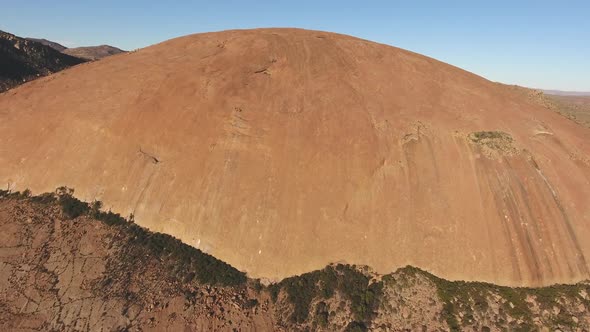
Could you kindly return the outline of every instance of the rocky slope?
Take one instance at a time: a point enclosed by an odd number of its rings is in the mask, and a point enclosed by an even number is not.
[[[61,52],[67,49],[68,48],[56,42],[51,41],[46,39],[32,38],[25,38],[28,40],[32,41],[37,42],[50,47],[60,52]]]
[[[590,128],[590,96],[582,95],[567,95],[551,94],[538,90],[526,88],[518,86],[508,86],[527,98],[531,101],[559,114],[585,127]]]
[[[590,97],[590,92],[586,91],[573,91],[553,90],[542,90],[545,94],[554,96],[575,97],[582,97],[587,96],[585,97]]]
[[[578,123],[590,129],[590,96],[570,96],[548,95],[547,97],[553,101],[551,108]]]
[[[174,330],[195,331],[209,330],[230,331],[283,331],[306,330],[329,331],[403,331],[455,331],[548,330],[581,331],[590,329],[590,286],[588,282],[542,288],[509,288],[480,283],[450,282],[409,266],[387,275],[375,274],[365,267],[334,265],[266,286],[223,263],[166,235],[152,233],[113,213],[100,211],[98,202],[87,204],[76,200],[66,188],[60,188],[57,193],[30,197],[30,193],[12,193],[0,191],[0,292],[0,329],[26,331],[39,330],[82,331],[113,330],[148,331]]]
[[[229,263],[252,276],[274,280],[315,270],[335,261],[367,265],[384,274],[407,265],[418,266],[447,279],[486,281],[504,285],[534,286],[583,280],[589,278],[590,232],[590,131],[509,89],[462,70],[415,53],[343,35],[293,29],[260,29],[201,34],[175,39],[125,55],[106,58],[35,81],[0,95],[0,183],[10,183],[13,188],[45,192],[62,185],[75,187],[81,199],[101,199],[107,207],[124,215],[134,214],[137,223],[154,231],[168,233]]]
[[[80,58],[91,60],[96,60],[101,59],[105,57],[117,54],[124,53],[125,51],[115,47],[107,45],[102,45],[98,46],[80,47],[73,48],[69,48],[62,51],[63,53]]]
[[[21,38],[6,32],[0,31],[0,93],[27,81],[59,71],[86,61],[66,54],[63,54],[49,46],[44,45],[36,41]]]

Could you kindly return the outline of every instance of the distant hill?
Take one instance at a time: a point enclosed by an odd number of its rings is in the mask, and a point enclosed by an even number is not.
[[[109,45],[102,45],[98,46],[84,47],[71,48],[61,51],[66,54],[89,60],[97,60],[108,56],[126,52],[126,51],[120,49]]]
[[[60,44],[46,39],[30,38],[25,38],[28,40],[38,42],[44,45],[49,46],[54,49],[60,52],[83,59],[90,60],[98,60],[108,56],[126,52],[116,47],[110,45],[88,46],[82,47],[68,48]]]
[[[90,60],[97,60],[111,55],[126,52],[118,48],[108,45],[72,48],[68,48],[56,42],[45,39],[37,38],[23,38],[7,32],[0,31],[0,93],[30,80],[47,75]]]
[[[30,38],[25,38],[28,40],[37,42],[50,47],[60,52],[61,52],[67,49],[68,48],[56,42],[51,41],[46,39]]]
[[[566,94],[569,93],[576,93],[553,90],[539,90],[513,85],[508,87],[524,96],[535,103],[559,114],[585,127],[590,128],[590,95],[584,95],[581,91],[576,94]]]
[[[61,53],[52,47],[36,41],[19,37],[6,32],[0,31],[0,92],[3,92],[15,86],[35,78],[47,75],[87,61],[87,60]]]
[[[552,99],[558,110],[558,112],[574,121],[583,125],[590,128],[590,95],[548,95],[549,98]]]
[[[546,94],[552,95],[567,96],[590,96],[590,92],[572,91],[551,90],[550,90],[540,90],[542,91]]]

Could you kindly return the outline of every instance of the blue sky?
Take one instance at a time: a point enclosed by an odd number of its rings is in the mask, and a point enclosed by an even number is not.
[[[50,1],[0,0],[0,29],[22,36],[44,38],[60,42],[67,46],[109,44],[126,49],[135,49],[186,34],[238,28],[271,27],[297,27],[343,33],[415,51],[468,70],[494,81],[548,89],[590,91],[590,1],[477,1],[367,1],[264,1],[232,1],[228,0],[192,1],[146,1],[126,0],[78,1],[56,0]]]

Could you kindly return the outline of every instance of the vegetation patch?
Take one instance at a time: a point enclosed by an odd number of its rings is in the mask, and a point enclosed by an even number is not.
[[[427,289],[436,291],[433,307],[442,308],[435,316],[452,331],[503,329],[513,331],[531,331],[543,326],[564,330],[573,330],[585,326],[584,320],[590,307],[590,281],[571,285],[556,285],[540,288],[506,287],[480,282],[448,281],[414,267],[406,267],[394,273],[382,276],[381,281],[376,281],[371,274],[365,272],[353,265],[332,265],[323,269],[288,278],[264,288],[258,280],[248,280],[244,274],[227,264],[166,234],[153,233],[133,223],[133,216],[126,218],[110,211],[103,211],[100,200],[89,203],[75,199],[73,189],[62,187],[52,193],[32,196],[30,191],[16,192],[0,189],[0,197],[4,200],[23,200],[36,204],[44,204],[56,214],[62,213],[66,224],[70,219],[73,225],[100,222],[113,227],[116,241],[120,241],[121,257],[113,261],[114,272],[100,281],[103,288],[125,279],[126,271],[141,271],[140,267],[148,261],[163,265],[162,270],[168,278],[165,284],[172,285],[190,284],[183,291],[188,302],[197,303],[198,292],[194,291],[192,282],[213,285],[242,287],[248,283],[248,287],[256,292],[268,290],[277,307],[286,309],[290,323],[284,326],[312,329],[331,329],[331,321],[341,323],[334,312],[340,309],[345,316],[350,312],[350,318],[344,322],[346,331],[365,331],[370,328],[384,295],[384,287],[401,287],[405,289],[427,284]],[[243,298],[243,308],[252,309],[261,305],[260,298],[251,295]],[[136,295],[122,282],[117,291],[128,300]]]
[[[233,286],[245,284],[247,280],[245,273],[239,271],[228,264],[218,259],[184,243],[170,235],[150,231],[134,223],[132,214],[128,219],[119,214],[108,211],[101,211],[102,204],[99,200],[89,203],[81,201],[74,197],[74,190],[66,187],[60,187],[53,193],[48,193],[35,196],[31,196],[30,191],[26,190],[21,193],[4,190],[0,190],[0,197],[5,197],[19,199],[26,199],[39,204],[58,204],[64,216],[69,219],[74,219],[85,216],[102,222],[112,227],[117,227],[125,234],[128,241],[127,245],[130,250],[148,251],[162,261],[167,262],[171,271],[181,280],[188,282],[195,280],[201,283],[225,286]],[[142,253],[137,251],[136,255],[130,255],[130,259],[135,256],[140,257]]]
[[[407,267],[402,270],[407,273],[419,273],[424,275],[436,285],[438,295],[443,304],[442,316],[452,331],[460,331],[473,324],[487,312],[491,304],[496,302],[500,307],[500,314],[506,316],[499,319],[505,322],[500,326],[505,326],[510,318],[510,330],[517,331],[530,331],[536,329],[532,317],[536,316],[532,310],[532,304],[526,300],[531,298],[541,310],[553,311],[553,308],[557,308],[558,313],[551,316],[545,323],[554,327],[571,328],[575,326],[572,319],[573,313],[568,311],[564,304],[563,299],[590,307],[590,283],[580,283],[572,285],[556,285],[538,288],[518,287],[507,287],[481,282],[449,281],[435,276],[427,272],[414,267]]]
[[[472,133],[467,137],[474,143],[485,148],[488,155],[491,151],[496,152],[500,152],[504,154],[514,154],[518,151],[514,146],[514,141],[510,134],[502,131],[481,131]]]
[[[383,283],[379,281],[372,281],[370,277],[362,273],[353,265],[339,264],[335,266],[329,266],[321,270],[315,271],[298,276],[287,278],[276,284],[271,285],[269,289],[275,302],[281,290],[286,293],[289,301],[295,307],[290,319],[296,323],[302,323],[308,320],[312,301],[317,300],[330,299],[337,292],[350,302],[350,307],[353,315],[354,323],[349,327],[359,328],[366,329],[373,317],[383,291]],[[327,309],[320,303],[316,309],[315,317],[321,325],[325,325],[327,320]]]
[[[474,143],[483,144],[489,147],[494,148],[499,148],[501,143],[512,143],[513,139],[510,134],[500,131],[482,131],[478,132],[470,133],[469,137]]]

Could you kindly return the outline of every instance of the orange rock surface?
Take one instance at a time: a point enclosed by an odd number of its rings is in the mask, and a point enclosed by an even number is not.
[[[367,264],[384,273],[409,263],[446,278],[487,281],[508,285],[541,285],[589,278],[590,240],[590,131],[504,87],[457,68],[408,51],[343,35],[294,29],[261,29],[199,34],[170,40],[132,53],[117,55],[39,79],[0,95],[0,180],[14,188],[45,192],[63,185],[75,188],[78,198],[103,200],[105,206],[124,215],[134,213],[136,222],[155,231],[169,233],[255,276],[276,279],[316,269],[337,261]]]

